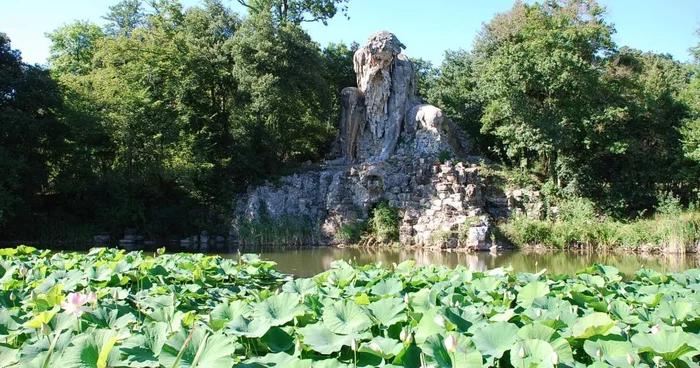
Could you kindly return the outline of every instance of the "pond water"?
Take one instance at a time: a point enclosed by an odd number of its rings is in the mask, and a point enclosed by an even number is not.
[[[494,268],[511,266],[515,272],[536,272],[545,267],[550,274],[573,274],[577,271],[597,263],[613,266],[626,273],[632,273],[643,266],[662,272],[675,272],[700,267],[700,254],[679,255],[619,254],[614,253],[553,251],[540,252],[528,251],[506,251],[495,254],[486,252],[476,253],[460,253],[443,251],[360,248],[311,247],[313,248],[253,249],[241,249],[242,253],[258,253],[265,259],[277,262],[279,271],[301,277],[309,277],[329,269],[332,261],[341,259],[361,265],[380,262],[385,266],[413,259],[418,266],[431,265],[444,265],[450,267],[462,265],[476,272]],[[237,252],[232,253],[219,253],[222,257],[237,258]]]

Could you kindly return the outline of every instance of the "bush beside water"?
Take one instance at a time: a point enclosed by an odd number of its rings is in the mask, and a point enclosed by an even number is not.
[[[683,253],[690,250],[695,250],[700,244],[700,211],[693,207],[686,211],[682,211],[680,205],[674,200],[661,200],[656,214],[650,218],[642,218],[628,222],[598,216],[592,203],[582,199],[575,199],[564,202],[558,208],[557,213],[544,220],[532,219],[522,215],[517,215],[507,222],[500,224],[499,228],[506,237],[518,246],[537,245],[553,246],[559,248],[566,248],[570,246],[580,246],[586,248],[620,248],[628,250],[657,250],[675,253]]]
[[[410,260],[386,269],[375,265],[359,266],[336,260],[328,270],[310,278],[292,278],[277,272],[273,263],[248,254],[234,260],[200,254],[148,254],[112,249],[93,249],[86,254],[42,251],[22,246],[15,249],[0,249],[0,270],[4,286],[0,293],[0,367],[94,367],[306,367],[425,366],[448,367],[551,367],[555,366],[686,367],[699,365],[700,270],[693,269],[674,274],[662,274],[646,268],[625,276],[613,267],[593,265],[574,276],[524,273],[512,274],[508,268],[476,273],[462,266],[452,269],[441,266],[416,267]]]

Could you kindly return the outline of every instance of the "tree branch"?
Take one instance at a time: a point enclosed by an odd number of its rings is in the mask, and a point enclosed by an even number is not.
[[[261,10],[257,8],[250,5],[244,0],[237,0],[238,3],[250,9],[254,12],[258,12]]]

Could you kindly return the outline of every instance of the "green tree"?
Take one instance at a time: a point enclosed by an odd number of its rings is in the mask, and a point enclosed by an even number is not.
[[[238,90],[243,96],[246,107],[237,117],[250,125],[255,125],[254,131],[265,133],[276,159],[270,162],[294,160],[300,161],[322,157],[323,152],[333,138],[335,122],[329,120],[331,101],[325,74],[323,59],[318,47],[300,27],[294,24],[286,24],[276,27],[269,12],[262,12],[251,16],[244,21],[235,39],[233,52],[234,62],[234,74],[239,83]]]
[[[52,32],[45,34],[51,40],[50,53],[48,60],[51,71],[59,75],[70,74],[80,75],[87,74],[90,70],[93,57],[100,41],[104,38],[104,34],[100,27],[88,21],[75,21],[75,22],[58,28]]]
[[[590,115],[584,124],[585,130],[584,146],[579,155],[572,157],[573,166],[577,168],[574,175],[582,194],[598,201],[603,208],[625,216],[634,214],[640,210],[653,208],[656,203],[656,192],[672,190],[678,194],[686,194],[693,185],[688,178],[687,164],[683,158],[678,130],[687,113],[687,107],[678,99],[685,82],[684,66],[667,55],[644,53],[624,47],[608,58],[604,64],[599,101],[600,111]]]
[[[109,13],[102,18],[109,22],[105,27],[106,33],[112,36],[129,36],[137,28],[143,25],[146,17],[143,8],[141,0],[123,0],[115,5],[109,7]]]
[[[473,57],[471,53],[463,50],[447,51],[444,56],[444,60],[438,72],[433,85],[428,91],[427,97],[428,101],[444,110],[447,115],[467,132],[474,139],[476,152],[485,156],[490,153],[489,148],[495,144],[492,135],[481,132],[481,124],[482,104],[479,100],[476,89],[476,79],[473,68]]]
[[[582,124],[594,109],[595,97],[599,87],[601,56],[611,51],[614,45],[610,39],[613,29],[603,18],[603,9],[594,1],[550,1],[528,5],[518,2],[510,12],[498,15],[486,25],[475,43],[475,71],[479,93],[485,104],[482,119],[482,131],[496,135],[504,143],[506,155],[521,165],[531,166],[530,160],[540,165],[543,172],[560,183],[562,178],[557,171],[567,171],[568,156],[579,151],[582,140]]]
[[[20,51],[11,49],[10,40],[4,33],[0,33],[0,133],[0,192],[0,230],[20,233],[32,228],[33,210],[40,207],[41,199],[40,195],[46,193],[52,170],[51,163],[61,148],[65,133],[65,128],[56,118],[55,111],[62,105],[58,86],[46,70],[22,63]],[[14,226],[6,227],[14,222]]]
[[[340,122],[340,98],[342,90],[347,87],[356,87],[357,83],[353,60],[354,54],[359,48],[359,44],[355,43],[348,46],[342,43],[330,43],[323,51],[323,59],[325,67],[325,73],[324,77],[329,86],[330,95],[332,107],[332,113],[328,116],[331,122]]]
[[[428,96],[430,91],[434,87],[439,71],[435,68],[434,68],[431,62],[420,58],[410,58],[415,74],[415,82],[417,95],[424,98]]]
[[[329,19],[333,18],[339,11],[347,15],[347,4],[350,0],[236,0],[242,5],[248,8],[251,14],[255,14],[263,12],[270,12],[275,22],[279,24],[290,23],[299,24],[303,22],[311,22],[320,21],[325,25]]]
[[[700,163],[700,44],[690,49],[691,54],[694,58],[693,62],[689,67],[689,81],[682,92],[682,99],[687,105],[690,111],[690,115],[681,130],[683,137],[684,150],[687,158]],[[700,36],[700,29],[695,33]]]

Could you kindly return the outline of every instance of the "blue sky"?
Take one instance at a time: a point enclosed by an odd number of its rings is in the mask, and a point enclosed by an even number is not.
[[[483,22],[487,22],[497,13],[506,11],[512,7],[513,0],[349,0],[349,20],[339,16],[331,20],[328,26],[317,23],[304,25],[314,40],[324,46],[331,42],[358,42],[362,44],[372,32],[383,29],[393,32],[407,47],[405,53],[412,57],[422,57],[437,65],[441,62],[444,51],[450,49],[470,49],[473,41]],[[700,38],[694,31],[700,27],[700,0],[599,0],[608,10],[607,19],[614,24],[617,31],[614,39],[617,43],[646,51],[669,53],[678,60],[685,61],[690,59],[688,49],[700,42]],[[102,25],[101,16],[119,0],[0,0],[0,31],[8,34],[12,41],[12,47],[21,51],[25,62],[43,64],[48,54],[49,42],[43,34],[76,19],[89,20]],[[244,9],[234,0],[223,1],[235,10],[245,14]],[[186,7],[199,4],[199,0],[181,0]]]

